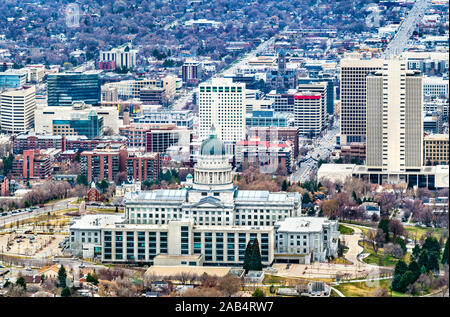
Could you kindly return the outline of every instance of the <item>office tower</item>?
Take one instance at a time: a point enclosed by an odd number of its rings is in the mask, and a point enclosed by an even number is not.
[[[3,72],[0,72],[0,90],[5,89],[14,88],[18,88],[22,87],[26,83],[28,76],[28,71],[25,69],[9,69]]]
[[[333,78],[325,77],[325,75],[319,75],[319,77],[317,78],[306,77],[302,78],[297,78],[297,85],[310,84],[321,83],[325,82],[327,86],[326,89],[326,93],[327,97],[326,102],[326,112],[329,116],[334,114],[334,96],[335,92],[334,91],[334,83]]]
[[[321,101],[322,103],[321,112],[322,128],[326,127],[325,126],[325,122],[327,118],[327,104],[328,100],[327,89],[327,82],[314,82],[316,83],[304,84],[299,84],[297,87],[299,93],[305,92],[307,91],[311,92],[320,93],[321,95]]]
[[[131,44],[126,44],[120,47],[114,48],[109,51],[101,51],[100,56],[99,69],[101,66],[103,70],[105,66],[107,70],[119,68],[122,69],[133,69],[136,65],[136,55],[138,50],[132,48]]]
[[[0,96],[0,113],[1,129],[3,133],[16,134],[26,133],[32,129],[34,125],[34,112],[36,107],[35,90],[35,86],[27,87],[22,89],[5,91]]]
[[[231,78],[213,78],[210,82],[201,84],[199,88],[199,117],[200,121],[199,128],[199,134],[200,140],[206,139],[210,134],[210,130],[213,125],[216,129],[218,136],[226,143],[233,143],[245,139],[245,135],[246,129],[245,124],[246,106],[246,91],[244,83],[233,83]],[[228,146],[227,151],[230,151],[232,148]]]
[[[103,117],[99,117],[96,112],[93,110],[88,113],[76,114],[72,114],[70,119],[57,119],[53,120],[52,125],[53,129],[51,134],[65,136],[83,135],[89,138],[97,137],[102,135],[103,133],[104,122]]]
[[[299,134],[311,137],[319,135],[321,133],[323,126],[322,114],[323,108],[322,94],[317,92],[306,91],[304,92],[300,92],[294,95],[294,112],[295,120],[294,125],[299,128]]]
[[[408,71],[406,60],[392,59],[383,61],[383,69],[372,73],[367,76],[367,150],[366,165],[370,168],[377,168],[384,172],[393,171],[405,172],[421,168],[423,160],[423,76],[417,71]]]
[[[191,84],[197,84],[200,79],[201,79],[202,75],[202,70],[201,63],[197,61],[190,60],[186,60],[182,67],[182,78],[183,82]]]
[[[101,93],[99,76],[98,72],[90,71],[92,72],[70,72],[58,74],[52,74],[48,75],[47,86],[48,84],[48,106],[72,106],[73,101],[82,101],[87,104],[98,105],[100,102]]]
[[[345,145],[352,142],[366,142],[366,78],[368,73],[381,69],[383,65],[383,60],[372,59],[370,60],[365,60],[353,58],[346,58],[341,61],[341,135],[341,144]]]

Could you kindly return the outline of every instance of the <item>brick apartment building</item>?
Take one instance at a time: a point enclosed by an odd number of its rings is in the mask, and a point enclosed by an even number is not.
[[[15,178],[20,179],[48,179],[51,175],[51,160],[49,155],[44,155],[40,154],[40,150],[38,149],[36,150],[27,150],[23,151],[23,154],[17,155],[15,157],[12,164],[12,174]]]
[[[134,181],[156,181],[159,177],[161,169],[161,161],[159,153],[147,153],[139,151],[129,151],[127,159],[127,169],[128,179],[132,179]]]
[[[58,149],[65,152],[65,137],[58,135],[49,135],[29,134],[25,134],[14,137],[13,142],[13,152],[16,154],[22,154],[24,150],[33,150],[38,149],[40,150],[52,148]]]
[[[126,171],[126,167],[127,151],[125,146],[120,144],[112,144],[108,145],[100,145],[92,151],[85,151],[81,153],[82,172],[87,178],[88,182],[95,181],[99,181],[106,179],[109,181],[113,181],[116,175],[121,172]]]
[[[119,134],[127,138],[127,147],[134,147],[143,148],[148,152],[156,152],[161,153],[166,151],[168,147],[175,145],[188,145],[190,141],[190,132],[185,128],[180,128],[173,124],[164,124],[160,125],[156,124],[133,124],[119,128]]]
[[[366,158],[366,147],[365,143],[357,142],[353,142],[349,144],[341,146],[340,157],[345,158],[347,157],[351,159],[356,158],[357,158],[363,162]]]

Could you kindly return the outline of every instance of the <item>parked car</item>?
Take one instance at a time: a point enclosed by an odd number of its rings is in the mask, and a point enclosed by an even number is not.
[[[9,214],[6,212],[4,212],[0,215],[3,216],[7,216]]]

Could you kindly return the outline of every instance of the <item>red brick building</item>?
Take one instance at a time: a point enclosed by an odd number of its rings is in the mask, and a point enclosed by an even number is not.
[[[147,180],[152,181],[156,181],[159,177],[161,169],[161,159],[159,153],[148,153],[137,151],[128,152],[127,165],[127,170],[128,178],[137,181],[143,181]]]
[[[345,145],[341,146],[341,148],[340,157],[345,158],[347,157],[351,159],[356,158],[357,158],[362,161],[365,160],[366,156],[366,145],[363,143],[355,142],[353,143],[348,144],[350,145]]]
[[[127,151],[125,146],[115,144],[113,145],[100,145],[92,151],[85,151],[81,153],[82,172],[87,178],[88,182],[95,181],[99,181],[106,179],[112,182],[117,174],[126,170]]]
[[[87,193],[86,200],[90,202],[95,202],[104,200],[99,190],[96,187],[94,182],[91,187]]]
[[[65,141],[64,136],[56,135],[47,135],[29,134],[27,135],[20,135],[14,138],[13,143],[13,150],[15,154],[22,154],[24,150],[33,150],[38,149],[40,150],[52,148],[59,149],[64,152],[65,148]]]
[[[51,163],[50,156],[40,154],[40,150],[26,150],[20,155],[16,155],[13,161],[12,168],[12,173],[14,177],[21,179],[48,179],[51,175]]]

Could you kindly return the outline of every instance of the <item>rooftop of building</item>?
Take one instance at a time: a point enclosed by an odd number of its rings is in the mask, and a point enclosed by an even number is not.
[[[70,226],[70,229],[91,230],[99,230],[107,225],[111,225],[115,223],[124,221],[125,219],[123,215],[105,214],[97,214],[93,215],[85,215],[79,218],[74,218],[75,223]]]
[[[279,226],[278,227],[278,232],[319,232],[323,230],[324,225],[336,222],[324,217],[291,217],[275,223],[275,227]]]
[[[424,136],[424,141],[449,141],[449,134],[429,134]]]

